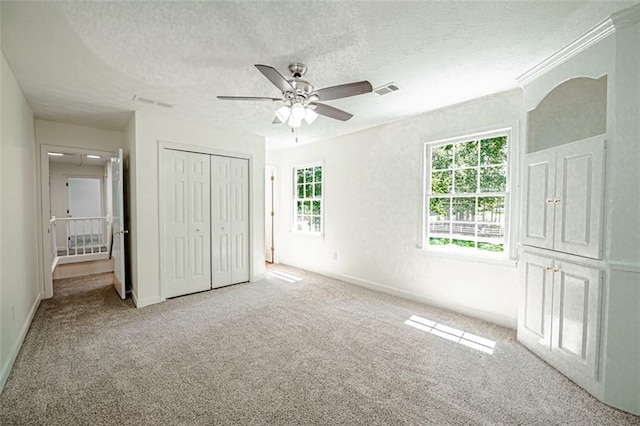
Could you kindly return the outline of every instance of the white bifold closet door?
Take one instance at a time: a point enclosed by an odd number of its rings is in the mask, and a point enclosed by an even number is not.
[[[166,288],[166,298],[211,289],[211,259],[210,186],[210,156],[205,154],[167,150],[165,169],[164,220],[165,224],[164,277]]]
[[[163,209],[164,235],[163,281],[165,289],[165,297],[173,297],[237,283],[249,281],[249,174],[248,160],[165,149]]]
[[[249,247],[249,225],[248,214],[249,210],[248,177],[248,160],[227,157],[211,156],[211,190],[212,204],[211,227],[212,278],[212,288],[249,281]]]

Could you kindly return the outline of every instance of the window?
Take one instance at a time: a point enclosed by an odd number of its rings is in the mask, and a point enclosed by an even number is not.
[[[313,164],[294,168],[294,226],[294,230],[303,232],[316,233],[322,233],[323,177],[323,168],[321,164]]]
[[[469,137],[459,141],[426,144],[425,154],[426,176],[425,231],[423,246],[458,247],[477,252],[491,252],[506,253],[506,235],[507,181],[508,136],[505,132],[490,137],[480,138]]]

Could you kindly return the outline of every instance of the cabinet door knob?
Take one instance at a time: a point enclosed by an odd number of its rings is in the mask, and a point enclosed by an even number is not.
[[[554,204],[558,204],[562,201],[558,198],[556,198],[553,200]]]
[[[553,272],[556,273],[560,271],[561,270],[557,267],[555,267],[554,269],[553,267]]]
[[[550,271],[554,268],[551,266],[547,266],[544,268],[548,271]]]
[[[554,203],[554,199],[550,198],[547,198],[546,201],[547,204],[551,204]]]

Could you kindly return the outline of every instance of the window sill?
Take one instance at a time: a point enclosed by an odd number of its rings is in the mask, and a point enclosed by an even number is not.
[[[469,253],[466,249],[448,248],[428,246],[426,247],[418,247],[418,250],[421,255],[428,256],[443,257],[452,259],[483,263],[515,268],[517,265],[517,260],[506,256],[488,253],[486,254],[479,254]]]
[[[290,232],[295,235],[314,238],[313,237],[321,238],[324,238],[324,234],[321,232],[311,232],[295,230],[291,230]]]

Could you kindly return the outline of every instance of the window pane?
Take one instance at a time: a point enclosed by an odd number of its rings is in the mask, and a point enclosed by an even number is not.
[[[321,208],[320,203],[321,205],[320,201],[313,201],[313,205],[312,203],[313,209],[313,214],[316,215],[320,215]]]
[[[302,215],[303,213],[303,202],[301,201],[297,201],[296,206],[296,211],[298,215]]]
[[[457,167],[478,166],[478,141],[472,141],[455,145],[455,163]]]
[[[480,156],[480,164],[506,164],[507,160],[507,139],[505,135],[500,137],[485,139],[481,141]]]
[[[452,212],[454,221],[463,222],[473,222],[475,218],[475,209],[476,211],[475,202],[476,202],[475,197],[453,197],[452,200]]]
[[[506,166],[498,166],[496,167],[484,167],[480,169],[480,192],[506,192]]]
[[[478,242],[478,249],[481,250],[495,252],[504,252],[504,245],[503,243],[495,244],[484,242]]]
[[[450,222],[430,222],[429,227],[429,233],[430,237],[449,237],[451,230],[451,226]]]
[[[318,216],[314,216],[312,217],[313,231],[316,232],[320,232],[320,217]]]
[[[319,166],[314,168],[314,178],[315,182],[321,182],[322,180],[322,167]]]
[[[458,246],[462,247],[475,248],[475,241],[471,240],[461,239],[455,238],[453,239],[452,240],[452,244]]]
[[[304,201],[304,208],[303,213],[306,215],[311,214],[311,201]]]
[[[311,184],[305,184],[304,198],[313,198],[313,185]]]
[[[445,221],[450,220],[450,210],[451,210],[449,198],[437,198],[431,197],[429,200],[429,214],[428,221]]]
[[[477,192],[477,169],[472,169],[455,170],[455,193],[473,193]]]
[[[431,192],[434,194],[449,194],[452,190],[451,186],[452,180],[452,171],[445,171],[443,172],[435,172],[431,173]]]
[[[447,145],[434,147],[431,149],[431,153],[432,169],[435,170],[447,169],[452,167],[453,153],[453,144]]]
[[[495,197],[478,197],[478,221],[481,222],[497,223],[504,224],[504,215],[505,211],[504,200],[505,202],[504,196],[497,196]]]
[[[313,168],[306,168],[304,169],[305,183],[311,183],[313,180]]]
[[[297,183],[299,184],[304,183],[304,173],[303,169],[297,169]]]
[[[496,242],[502,242],[502,238],[504,237],[504,227],[500,224],[479,224],[478,227],[478,237],[482,237],[484,241],[485,240],[496,239]]]
[[[450,244],[451,241],[450,238],[432,237],[430,237],[429,240],[429,244],[432,245],[445,245]]]
[[[322,184],[317,183],[315,184],[314,185],[314,197],[316,198],[320,198],[322,195]]]
[[[304,198],[304,185],[297,185],[297,198]]]

